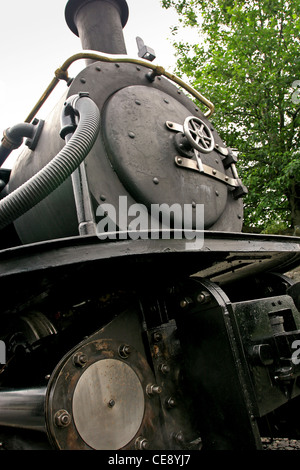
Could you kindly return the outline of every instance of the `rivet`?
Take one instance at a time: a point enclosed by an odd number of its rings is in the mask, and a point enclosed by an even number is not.
[[[101,201],[105,201],[106,200],[106,196],[104,195],[100,195],[100,199]]]
[[[215,191],[216,196],[219,196],[219,192],[217,191]]]
[[[135,102],[137,105],[141,105],[141,102],[139,100],[135,100]]]
[[[80,82],[84,84],[85,82],[86,84],[86,79],[82,78],[81,77]]]
[[[135,139],[135,134],[132,132],[130,132],[129,131],[128,136],[133,139],[134,137]]]
[[[141,69],[138,65],[136,68],[137,71],[140,71]]]
[[[111,399],[110,401],[109,399],[108,405],[111,409],[115,404],[115,400]]]
[[[192,201],[192,207],[195,208],[196,208],[196,204],[197,205],[195,201]]]
[[[97,71],[101,71],[101,68],[98,66],[96,66],[96,69]]]
[[[155,184],[159,184],[159,181],[157,177],[156,177],[154,178],[153,179],[153,183]]]
[[[120,68],[120,65],[117,63],[115,64],[116,68]]]
[[[182,159],[180,158],[178,158],[177,161],[178,164],[182,164]]]
[[[164,99],[164,102],[167,104],[169,104],[169,101],[166,99]]]
[[[217,172],[214,168],[212,172],[214,174],[214,176]]]
[[[60,410],[55,413],[54,420],[57,427],[68,427],[71,422],[71,417],[69,413],[65,410]]]

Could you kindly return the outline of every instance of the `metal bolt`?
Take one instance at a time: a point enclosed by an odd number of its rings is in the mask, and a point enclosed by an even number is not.
[[[111,408],[115,405],[115,401],[112,399],[108,402],[108,406]]]
[[[157,177],[153,178],[154,185],[155,184],[159,184],[159,181]]]
[[[183,431],[180,431],[175,434],[175,432],[173,436],[175,440],[178,444],[182,444],[184,441],[184,436],[182,432]]]
[[[159,332],[155,332],[153,335],[153,339],[155,342],[159,342],[162,338],[162,334]]]
[[[68,427],[71,422],[71,417],[69,413],[65,410],[60,410],[55,413],[54,419],[56,426],[61,427]]]
[[[180,301],[180,307],[182,308],[186,308],[190,303],[191,305],[192,301],[190,298],[185,298]]]
[[[182,159],[180,158],[178,158],[177,161],[178,164],[182,164]]]
[[[170,409],[175,407],[176,406],[176,402],[174,398],[172,397],[168,397],[170,398],[166,399],[166,404],[167,408],[169,408]]]
[[[164,374],[166,374],[170,372],[170,368],[168,364],[164,363],[162,363],[161,365],[160,363],[159,370]]]
[[[119,347],[119,353],[120,357],[125,358],[127,358],[131,352],[131,349],[129,345],[125,344]]]
[[[204,291],[202,291],[197,297],[197,302],[203,304],[203,303],[207,303],[211,301],[211,297],[209,293]]]
[[[146,392],[149,396],[153,396],[161,393],[162,391],[162,387],[156,384],[148,384],[146,387]]]
[[[136,439],[135,444],[135,448],[138,450],[144,450],[148,449],[149,445],[149,443],[147,439],[142,436],[140,436]]]
[[[80,98],[85,97],[89,97],[89,95],[90,97],[89,92],[81,92],[83,91],[79,92],[78,94]]]
[[[76,366],[83,367],[85,366],[88,360],[87,356],[81,352],[77,352],[73,357],[73,362]]]

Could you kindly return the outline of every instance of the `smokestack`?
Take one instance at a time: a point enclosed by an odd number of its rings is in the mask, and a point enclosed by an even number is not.
[[[73,33],[80,38],[83,50],[92,50],[104,53],[120,55],[127,54],[125,42],[123,33],[123,29],[127,22],[129,12],[126,0],[69,0],[66,6],[65,13],[66,22]]]

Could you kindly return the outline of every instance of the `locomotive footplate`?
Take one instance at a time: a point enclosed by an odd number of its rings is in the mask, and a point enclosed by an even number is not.
[[[136,240],[97,240],[93,237],[81,237],[29,245],[1,251],[2,313],[1,339],[7,344],[7,362],[0,369],[0,435],[4,448],[13,448],[16,438],[31,448],[37,448],[41,441],[57,449],[159,450],[206,449],[260,449],[264,421],[288,404],[293,404],[294,413],[299,413],[299,353],[300,335],[299,286],[281,274],[269,274],[275,263],[283,271],[299,263],[299,240],[295,238],[259,237],[240,234],[227,235],[225,251],[224,234],[206,234],[203,243],[197,246],[197,240],[172,239]],[[9,293],[12,283],[18,283],[19,287],[13,298]],[[29,443],[23,429],[35,433]],[[247,257],[251,246],[251,258]]]

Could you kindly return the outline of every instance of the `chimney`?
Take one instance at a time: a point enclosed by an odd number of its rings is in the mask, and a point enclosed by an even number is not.
[[[125,42],[123,33],[123,29],[127,22],[129,13],[126,0],[69,0],[66,6],[65,13],[66,22],[73,33],[80,38],[83,50],[92,50],[104,53],[120,55],[127,54]]]

